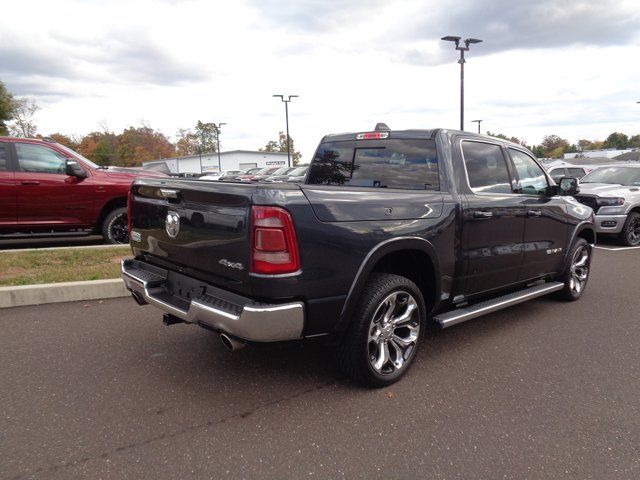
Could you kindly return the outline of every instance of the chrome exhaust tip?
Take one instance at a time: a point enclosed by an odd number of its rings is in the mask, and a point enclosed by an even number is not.
[[[147,305],[147,303],[138,293],[134,292],[132,292],[132,296],[138,305],[142,306]]]
[[[221,333],[220,337],[223,344],[227,349],[231,351],[235,351],[244,348],[246,345],[246,343],[235,339],[231,337],[224,333]]]

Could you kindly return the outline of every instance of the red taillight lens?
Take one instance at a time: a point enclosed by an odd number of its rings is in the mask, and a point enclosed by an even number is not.
[[[292,273],[298,270],[300,266],[296,236],[290,214],[284,209],[279,207],[259,206],[253,206],[251,212],[251,242],[252,272],[263,274],[275,274]]]

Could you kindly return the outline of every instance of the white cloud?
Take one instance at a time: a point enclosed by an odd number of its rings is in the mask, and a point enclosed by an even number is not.
[[[445,34],[466,34],[483,38],[484,43],[472,47],[466,66],[466,119],[483,118],[483,128],[539,142],[544,134],[556,133],[575,141],[579,137],[602,138],[614,130],[639,133],[640,65],[630,59],[640,58],[640,35],[634,2],[518,2],[475,2],[472,9],[453,9],[447,4],[406,0],[395,2],[359,2],[277,1],[259,2],[155,1],[63,1],[30,3],[29,21],[17,22],[24,6],[9,5],[0,19],[0,77],[14,93],[35,97],[42,107],[37,117],[41,132],[88,133],[104,121],[116,132],[143,119],[169,135],[200,120],[229,123],[222,131],[223,149],[257,149],[284,129],[284,107],[273,93],[300,94],[290,105],[291,134],[308,161],[319,139],[326,133],[369,129],[380,120],[395,128],[458,127],[459,67],[452,46],[438,40]]]

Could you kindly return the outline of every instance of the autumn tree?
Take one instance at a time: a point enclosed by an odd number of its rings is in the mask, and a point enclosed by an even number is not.
[[[286,135],[283,131],[279,131],[279,139],[276,141],[272,140],[267,143],[264,148],[260,148],[259,151],[274,152],[287,152],[287,140]],[[302,156],[300,152],[295,150],[294,144],[294,140],[289,136],[291,157],[293,162],[293,165],[297,165]]]
[[[12,135],[19,137],[31,138],[36,136],[37,128],[34,117],[36,112],[41,108],[33,100],[26,98],[19,98],[14,99],[13,118],[13,122],[9,127]]]
[[[13,116],[14,106],[14,100],[12,95],[6,88],[4,84],[0,80],[0,135],[7,135],[9,131],[7,124],[8,121],[12,120]]]
[[[76,139],[60,133],[53,133],[47,136],[56,142],[69,148],[73,150],[78,150],[79,143]]]
[[[118,153],[119,141],[118,136],[113,133],[107,130],[102,132],[95,131],[88,134],[82,138],[77,148],[78,152],[99,165],[107,166],[110,165],[117,165],[121,164],[120,158]]]
[[[179,129],[177,134],[176,149],[176,154],[179,156],[184,156],[195,155],[198,151],[198,145],[197,136],[189,129]]]
[[[570,148],[570,144],[567,140],[562,138],[557,135],[548,135],[543,137],[541,144],[544,152],[544,157],[557,158],[562,158],[565,151],[566,151]]]
[[[140,127],[130,127],[122,132],[118,137],[118,152],[122,166],[139,166],[145,161],[169,157],[174,156],[175,148],[163,133],[155,130],[148,126],[144,125]]]

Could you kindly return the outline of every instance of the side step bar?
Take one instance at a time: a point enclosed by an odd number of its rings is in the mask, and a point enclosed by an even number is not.
[[[562,282],[552,282],[532,287],[482,302],[469,306],[460,308],[435,316],[434,320],[438,322],[442,328],[446,328],[511,306],[560,290],[565,286]]]

